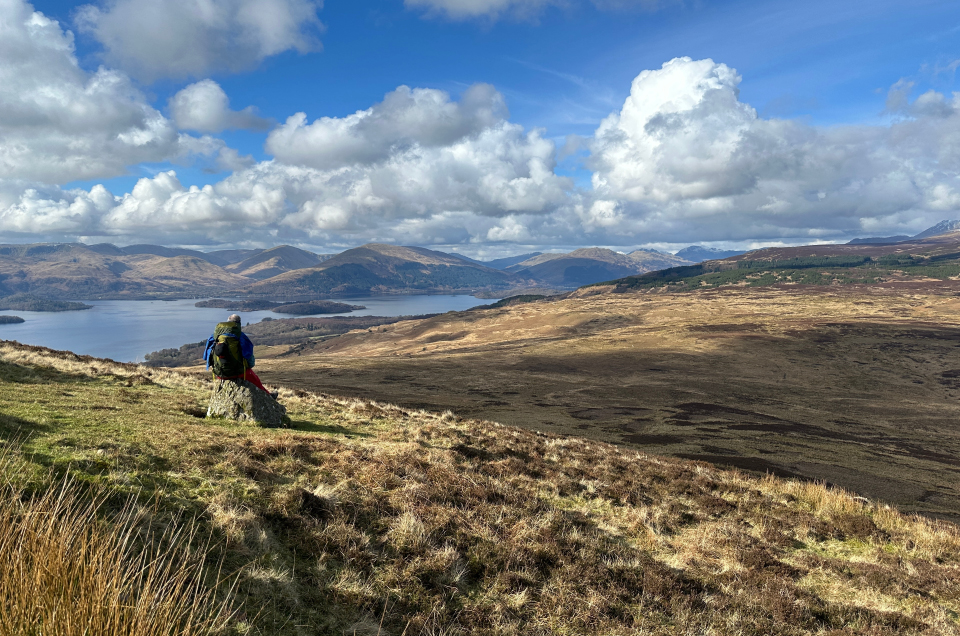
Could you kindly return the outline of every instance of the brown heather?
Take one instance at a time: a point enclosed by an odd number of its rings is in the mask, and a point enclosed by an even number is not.
[[[901,514],[890,507],[814,483],[751,476],[701,463],[657,457],[603,443],[513,429],[489,422],[290,390],[280,392],[299,430],[265,430],[197,419],[208,390],[202,380],[8,344],[0,346],[0,408],[3,438],[30,434],[19,452],[34,467],[21,470],[24,481],[44,467],[128,496],[156,502],[153,526],[185,513],[199,515],[198,531],[216,541],[226,570],[236,573],[239,611],[231,629],[246,634],[538,635],[699,634],[725,635],[960,634],[960,530],[951,523]],[[14,556],[4,547],[3,562]]]

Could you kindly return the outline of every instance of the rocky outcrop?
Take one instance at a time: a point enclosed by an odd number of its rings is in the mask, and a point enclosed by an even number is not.
[[[286,409],[271,396],[247,381],[216,380],[213,388],[206,417],[219,417],[241,421],[251,421],[265,427],[286,427],[290,425],[290,421],[286,414]]]

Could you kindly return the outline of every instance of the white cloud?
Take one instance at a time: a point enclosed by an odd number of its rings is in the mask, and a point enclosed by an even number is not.
[[[555,147],[536,130],[530,132],[506,120],[501,96],[487,85],[472,86],[457,103],[440,91],[400,88],[366,111],[340,119],[324,118],[308,126],[293,117],[268,144],[278,159],[253,165],[230,149],[219,150],[220,165],[234,163],[237,171],[216,185],[185,187],[171,171],[140,180],[130,193],[82,218],[71,216],[70,209],[90,196],[82,192],[48,192],[45,199],[40,193],[10,205],[9,210],[48,208],[54,210],[33,228],[39,233],[45,223],[51,233],[70,226],[86,236],[193,235],[192,242],[265,240],[277,236],[309,237],[314,241],[404,240],[421,243],[426,239],[458,241],[492,234],[501,240],[522,235],[514,219],[547,215],[566,202],[572,183],[554,173]]]
[[[504,16],[522,19],[534,18],[548,6],[566,7],[575,4],[579,0],[405,0],[405,5],[409,8],[425,10],[428,15],[441,15],[453,20],[464,20],[478,18],[495,20]],[[675,4],[682,0],[590,0],[590,4],[601,10],[621,11],[638,9],[650,11],[666,4]]]
[[[528,16],[538,13],[543,7],[553,4],[557,4],[557,0],[405,0],[405,6],[412,8],[426,9],[430,14],[440,14],[455,20],[467,19],[480,17],[495,18],[506,13],[523,16]]]
[[[104,68],[90,74],[80,68],[74,53],[73,35],[21,0],[0,0],[0,179],[55,183],[116,176],[132,164],[170,159],[210,145],[212,140],[201,141],[179,134],[171,122],[150,106],[124,74]]]
[[[321,48],[316,34],[323,28],[316,14],[321,3],[308,0],[106,0],[101,6],[85,5],[78,10],[77,23],[82,30],[90,33],[104,45],[106,62],[146,82],[165,77],[179,78],[203,76],[213,71],[238,71],[253,67],[265,58],[289,50],[305,53]]]
[[[448,93],[433,89],[413,89],[403,86],[386,95],[383,101],[368,109],[343,118],[323,117],[308,125],[305,113],[297,113],[269,134],[265,149],[282,162],[310,166],[321,169],[334,168],[358,163],[365,164],[379,162],[410,147],[433,148],[449,145],[465,137],[477,134],[504,121],[508,114],[502,96],[489,84],[476,84],[465,91],[459,102],[452,102]]]
[[[77,235],[97,226],[101,217],[115,205],[115,198],[101,185],[94,186],[89,192],[78,190],[67,192],[54,188],[37,189],[33,188],[4,193],[3,183],[0,181],[0,226],[6,234],[23,234],[36,237],[51,236],[61,237]]]
[[[229,98],[220,86],[214,80],[206,79],[185,87],[170,99],[169,104],[170,113],[179,129],[213,133],[217,133],[227,129],[242,129],[265,130],[269,127],[269,121],[258,116],[255,107],[247,107],[241,111],[232,111],[229,107]]]
[[[486,84],[471,87],[457,101],[442,91],[401,87],[370,108],[344,117],[309,120],[301,113],[272,131],[266,144],[275,159],[257,163],[211,138],[180,137],[174,151],[206,154],[234,173],[218,183],[201,187],[185,187],[171,171],[141,180],[129,194],[115,198],[102,188],[85,191],[35,185],[36,171],[0,180],[0,230],[34,236],[157,237],[169,243],[267,243],[280,241],[334,245],[379,241],[420,244],[637,245],[656,241],[680,245],[698,242],[791,243],[847,239],[853,234],[912,234],[960,210],[960,96],[929,92],[898,103],[894,121],[890,125],[817,127],[798,121],[763,119],[739,98],[740,75],[724,64],[680,58],[638,75],[622,108],[605,119],[589,141],[592,188],[580,190],[555,172],[557,149],[542,133],[509,122],[502,96]],[[219,86],[200,82],[185,93],[208,91],[213,108],[186,109],[176,117],[196,128],[215,130],[233,115]],[[119,141],[148,135],[137,127],[114,134]]]
[[[221,170],[233,172],[242,170],[251,167],[255,162],[252,156],[248,155],[240,155],[238,151],[232,148],[226,147],[222,147],[219,152],[216,159],[216,164]]]
[[[647,236],[673,241],[830,237],[840,239],[869,226],[881,225],[893,233],[915,233],[939,218],[954,199],[949,194],[960,190],[960,94],[949,97],[930,91],[910,104],[905,93],[910,87],[901,83],[893,88],[890,103],[905,116],[889,126],[843,126],[823,128],[792,121],[759,118],[753,108],[739,101],[739,75],[731,68],[711,61],[679,58],[637,76],[622,109],[604,120],[596,132],[588,165],[593,169],[594,198],[618,203],[622,220],[617,229],[623,238]]]

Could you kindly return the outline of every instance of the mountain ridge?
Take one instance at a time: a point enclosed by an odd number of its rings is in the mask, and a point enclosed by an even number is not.
[[[471,263],[455,256],[418,247],[407,247],[382,244],[367,244],[338,254],[311,268],[291,271],[237,290],[245,295],[299,298],[311,296],[356,295],[418,291],[428,292],[507,288],[515,278],[496,269]]]
[[[665,254],[651,250],[636,250],[626,255],[607,248],[594,248],[581,248],[568,253],[554,253],[542,254],[508,267],[506,271],[525,278],[536,280],[552,285],[570,288],[599,281],[611,277],[636,274],[663,268],[691,263],[670,254]]]

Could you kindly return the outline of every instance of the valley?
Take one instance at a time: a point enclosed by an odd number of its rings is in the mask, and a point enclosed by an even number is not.
[[[587,437],[649,452],[705,461],[757,472],[827,481],[914,512],[960,521],[960,285],[956,281],[875,285],[739,287],[686,293],[638,292],[613,293],[614,287],[587,288],[560,300],[547,299],[500,308],[451,313],[426,319],[371,327],[308,345],[262,347],[257,366],[265,382],[431,410],[445,410],[534,430]]]

